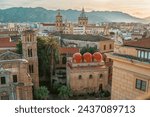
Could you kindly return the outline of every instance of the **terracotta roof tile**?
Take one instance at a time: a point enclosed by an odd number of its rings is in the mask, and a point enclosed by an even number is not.
[[[0,38],[0,48],[6,48],[10,47],[8,48],[15,47],[16,47],[16,43],[15,42],[11,42],[10,39],[10,37],[6,37],[4,38]]]
[[[55,24],[43,23],[41,24],[44,26],[55,26]]]
[[[0,31],[0,34],[18,34],[18,31]]]
[[[73,54],[79,52],[79,48],[68,48],[62,47],[60,48],[59,49],[59,53],[62,54],[69,53]]]
[[[124,43],[125,46],[129,46],[143,48],[148,48],[146,49],[150,48],[150,38],[146,38],[148,39],[143,39],[130,41]]]

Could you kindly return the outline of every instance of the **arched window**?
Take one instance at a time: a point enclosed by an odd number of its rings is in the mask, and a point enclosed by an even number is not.
[[[93,75],[89,75],[89,78],[92,79],[93,77]]]
[[[80,75],[79,74],[78,79],[82,79],[82,75]]]
[[[32,49],[30,49],[30,57],[32,57]]]
[[[30,41],[33,42],[34,40],[34,35],[32,33],[30,36]]]
[[[112,49],[112,45],[110,43],[109,48],[110,49]]]
[[[28,57],[32,57],[32,49],[28,49]]]
[[[106,50],[106,45],[104,45],[104,50]]]
[[[99,74],[99,78],[102,78],[103,76],[103,74]]]
[[[31,65],[29,65],[29,73],[34,73],[34,68],[33,64]]]
[[[103,89],[103,85],[101,83],[99,86],[99,91],[102,91]]]

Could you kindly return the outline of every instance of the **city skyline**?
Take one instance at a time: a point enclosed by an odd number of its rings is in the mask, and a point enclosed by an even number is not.
[[[68,0],[32,0],[19,0],[19,3],[18,0],[0,0],[1,4],[1,9],[5,9],[13,7],[42,7],[51,10],[63,9],[65,10],[70,9],[81,10],[82,7],[84,7],[87,12],[95,10],[96,11],[119,11],[130,14],[130,15],[141,18],[149,17],[150,11],[150,6],[149,8],[150,1],[148,0],[142,0],[144,1],[138,0],[125,0],[127,1],[119,0],[115,0],[115,2],[112,0],[81,0],[83,1],[79,0],[74,1]],[[61,5],[60,3],[61,1]]]

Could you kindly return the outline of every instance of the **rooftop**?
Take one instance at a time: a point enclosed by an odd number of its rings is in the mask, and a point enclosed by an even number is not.
[[[55,24],[45,23],[40,23],[44,26],[55,26]]]
[[[87,41],[96,42],[110,40],[112,40],[103,36],[97,35],[98,36],[94,35],[80,35],[66,34],[60,34],[62,35],[58,34],[54,34],[57,36],[61,36],[62,39],[75,40]]]
[[[11,42],[11,41],[10,37],[3,37],[5,38],[0,38],[0,48],[12,48],[16,47],[16,43],[15,42]]]
[[[147,39],[142,39],[130,41],[125,42],[124,45],[127,46],[135,47],[139,48],[143,48],[150,49],[150,38],[145,38]]]
[[[75,54],[73,53],[79,52],[79,48],[72,48],[62,47],[60,48],[59,49],[59,53],[62,54],[66,53],[70,53]]]
[[[127,55],[123,54],[113,53],[114,57],[115,56],[126,58],[132,61],[133,60],[142,62],[147,63],[149,64],[150,62],[150,60],[142,58],[134,57],[136,56]]]
[[[17,31],[0,31],[0,34],[19,34],[19,32]]]

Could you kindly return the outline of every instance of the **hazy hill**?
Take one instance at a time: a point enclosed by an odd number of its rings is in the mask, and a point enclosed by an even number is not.
[[[55,21],[55,17],[57,13],[57,11],[52,10],[48,10],[40,7],[34,8],[29,8],[16,7],[7,9],[2,10],[1,8],[0,13],[0,22],[53,22]],[[116,11],[111,11],[113,12],[107,11],[93,11],[91,12],[87,12],[86,14],[89,18],[89,22],[93,23],[104,22],[140,22],[143,20],[138,18],[137,18],[125,13],[120,12]],[[66,20],[68,21],[77,22],[78,18],[79,14],[80,16],[81,11],[74,10],[68,9],[70,10],[61,10],[61,15],[62,13],[64,21]]]
[[[146,17],[146,18],[143,19],[148,23],[150,23],[150,17]]]

